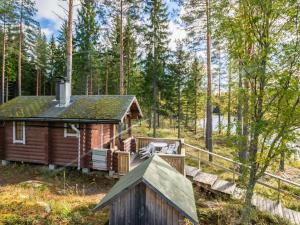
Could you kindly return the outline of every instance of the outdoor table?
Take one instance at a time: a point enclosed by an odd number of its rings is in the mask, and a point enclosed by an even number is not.
[[[150,144],[154,147],[154,151],[158,151],[156,150],[159,149],[159,152],[163,147],[167,147],[169,145],[167,143],[163,142],[151,142]]]

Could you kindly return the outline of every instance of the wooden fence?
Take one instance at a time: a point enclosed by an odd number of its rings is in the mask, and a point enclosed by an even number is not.
[[[117,154],[117,170],[118,174],[123,175],[129,172],[130,170],[130,152],[118,151],[116,151],[115,154]]]
[[[184,175],[185,173],[185,151],[182,147],[181,152],[181,154],[166,154],[158,153],[159,156],[166,161],[172,166],[179,172]]]

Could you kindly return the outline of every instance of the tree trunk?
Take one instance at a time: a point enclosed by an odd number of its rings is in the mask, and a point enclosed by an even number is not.
[[[206,148],[211,152],[213,152],[212,137],[212,104],[211,100],[212,96],[212,82],[211,63],[211,34],[209,22],[210,16],[210,4],[209,0],[206,0],[206,5],[207,25],[207,83],[207,105],[206,109],[207,113],[206,118],[207,116],[206,125]],[[209,161],[212,161],[213,159],[212,155],[209,155]]]
[[[153,31],[154,29],[153,46],[153,63],[152,67],[153,77],[153,137],[156,137],[156,129],[157,105],[157,71],[158,71],[156,67],[157,65],[158,59],[157,61],[156,46],[156,42],[155,37],[157,30],[156,26],[154,24]]]
[[[229,65],[229,70],[228,77],[229,75],[228,88],[228,110],[227,127],[227,136],[229,137],[231,134],[231,84],[232,80],[231,73],[231,62]]]
[[[221,49],[219,45],[219,66],[218,83],[218,98],[219,102],[218,109],[219,107],[218,118],[218,131],[219,135],[221,134],[221,130],[222,126],[221,121],[221,66],[222,68],[221,59]]]
[[[254,193],[254,189],[256,182],[255,176],[256,174],[256,164],[252,165],[250,171],[250,175],[246,192],[244,206],[242,210],[241,221],[241,223],[239,224],[246,225],[250,224],[251,207],[252,203],[252,198]]]
[[[9,77],[7,73],[6,80],[6,97],[5,95],[6,99],[6,103],[8,101],[9,97]]]
[[[240,68],[239,72],[239,76],[238,85],[239,91],[237,110],[237,130],[238,142],[239,154],[239,158],[240,162],[244,162],[246,157],[243,144],[244,144],[243,138],[243,134],[242,115],[242,106],[243,102],[242,89],[243,88],[242,81],[242,69]],[[240,172],[243,173],[243,167],[240,167]]]
[[[105,95],[108,95],[108,77],[109,79],[108,74],[108,66],[106,63],[106,69],[105,74],[106,72],[105,77]]]
[[[39,69],[37,69],[36,80],[36,96],[39,96]]]
[[[3,46],[2,63],[2,73],[1,92],[2,90],[1,97],[1,104],[4,104],[5,102],[5,71],[6,55],[6,37],[5,16],[4,14],[3,29]]]
[[[286,171],[285,170],[285,152],[282,152],[281,154],[280,161],[280,165],[279,170],[282,172]]]
[[[120,0],[120,85],[119,89],[120,95],[124,95],[124,51],[123,34],[123,0]]]
[[[68,18],[68,22],[67,37],[67,80],[71,82],[72,80],[72,43],[72,31],[73,13],[73,0],[69,0]]]
[[[182,81],[178,80],[178,99],[177,104],[178,102],[177,109],[177,120],[178,132],[177,136],[178,134],[178,138],[181,138],[181,126],[180,128],[181,120],[180,116],[181,114],[181,94],[180,87],[181,89],[180,82]]]
[[[19,31],[19,42],[18,59],[18,91],[18,95],[21,96],[22,94],[22,51],[23,33],[23,0],[21,0],[20,16]]]

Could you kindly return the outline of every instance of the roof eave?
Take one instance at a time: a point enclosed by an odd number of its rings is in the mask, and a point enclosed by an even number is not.
[[[49,118],[35,117],[25,118],[27,117],[21,118],[10,117],[8,118],[0,118],[0,121],[19,121],[38,122],[58,122],[77,123],[89,123],[94,124],[92,123],[101,124],[119,124],[121,120],[117,119],[90,119],[72,118]]]

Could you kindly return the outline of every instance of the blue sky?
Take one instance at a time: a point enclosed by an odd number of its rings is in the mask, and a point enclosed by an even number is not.
[[[62,18],[66,18],[66,16],[63,8],[67,8],[67,2],[62,0],[36,0],[37,13],[36,18],[40,23],[42,30],[48,38],[53,34],[55,35],[59,29],[62,23]],[[175,47],[175,39],[181,39],[185,37],[185,32],[180,29],[179,26],[174,23],[174,18],[170,18],[171,20],[169,28],[171,33],[170,40],[171,38],[170,46],[173,50]],[[176,8],[175,4],[169,2],[169,10]],[[76,8],[74,11],[74,18],[78,17],[77,16]],[[75,0],[73,4],[79,4],[79,0]],[[175,16],[170,13],[170,17]]]

